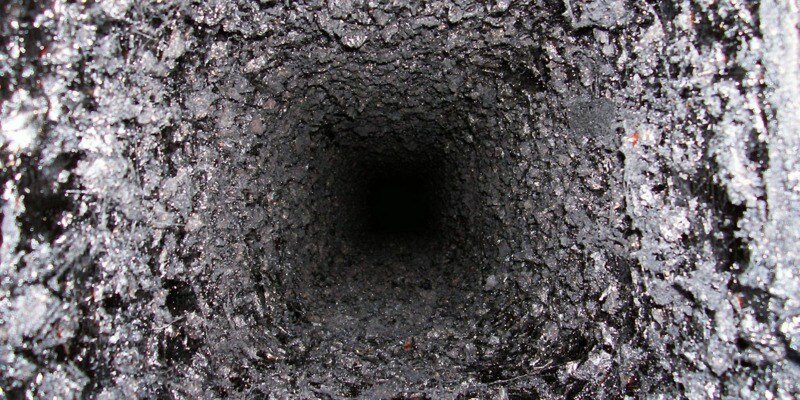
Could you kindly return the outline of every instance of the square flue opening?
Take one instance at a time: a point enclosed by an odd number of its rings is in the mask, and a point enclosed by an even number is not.
[[[401,254],[409,254],[433,260],[441,256],[442,247],[464,231],[455,226],[464,196],[458,194],[466,188],[458,182],[454,173],[459,167],[457,160],[445,153],[441,147],[423,142],[426,135],[412,134],[404,136],[399,134],[375,138],[364,138],[340,129],[329,136],[317,135],[316,153],[311,157],[315,162],[310,171],[317,175],[308,206],[309,213],[316,216],[319,237],[313,241],[316,246],[324,246],[332,256],[321,260],[323,264],[332,260],[352,260],[360,256],[370,258],[370,263],[391,261]]]
[[[310,271],[316,282],[335,285],[352,279],[350,284],[369,287],[401,279],[414,286],[421,282],[450,281],[452,275],[465,276],[457,259],[463,259],[476,247],[469,244],[475,236],[471,230],[482,225],[470,222],[466,211],[481,208],[474,203],[479,196],[474,187],[463,180],[463,170],[468,169],[454,153],[446,150],[452,136],[440,131],[410,130],[373,137],[365,137],[340,128],[329,135],[312,135],[315,151],[311,157],[314,162],[309,171],[316,176],[306,209],[316,222],[311,233],[306,235],[308,251],[299,251],[307,255],[304,271]],[[312,251],[318,251],[319,256],[311,256]],[[362,279],[370,280],[368,286]]]
[[[387,238],[437,235],[437,209],[436,180],[433,171],[429,170],[427,164],[415,165],[390,161],[374,163],[365,173],[364,180],[356,184],[362,187],[360,197],[355,199],[363,210],[363,234]]]

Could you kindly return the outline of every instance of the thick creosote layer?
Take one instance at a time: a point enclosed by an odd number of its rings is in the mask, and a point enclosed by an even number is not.
[[[3,206],[0,290],[0,393],[9,398],[431,398],[792,398],[799,395],[800,301],[796,243],[800,240],[798,173],[798,9],[792,1],[624,1],[620,0],[468,1],[102,1],[85,4],[56,0],[45,6],[14,0],[2,4],[0,71]]]

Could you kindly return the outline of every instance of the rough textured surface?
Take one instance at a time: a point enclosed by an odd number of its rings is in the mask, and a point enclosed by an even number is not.
[[[3,208],[0,283],[0,393],[7,398],[541,398],[794,398],[800,395],[800,149],[798,4],[793,0],[739,1],[506,0],[490,1],[154,1],[106,0],[85,3],[12,0],[0,5],[0,100]],[[426,235],[383,236],[364,231],[360,191],[375,171],[414,171],[434,185],[436,223]]]

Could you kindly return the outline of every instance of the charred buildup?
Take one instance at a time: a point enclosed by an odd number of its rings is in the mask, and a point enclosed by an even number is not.
[[[0,5],[0,104],[3,207],[0,283],[0,398],[534,399],[705,398],[797,398],[800,379],[800,155],[798,6],[790,0],[741,1],[505,0],[378,1],[104,0],[93,2],[9,0]]]

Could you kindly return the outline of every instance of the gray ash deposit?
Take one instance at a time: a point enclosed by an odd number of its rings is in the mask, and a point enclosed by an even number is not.
[[[86,2],[10,0],[0,5],[0,156],[3,197],[0,279],[0,398],[193,399],[446,399],[795,398],[800,395],[800,40],[798,5],[791,0],[740,1],[506,0],[377,1],[103,0]]]

